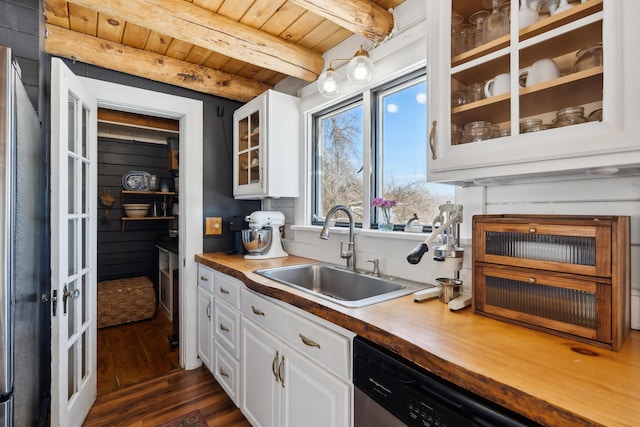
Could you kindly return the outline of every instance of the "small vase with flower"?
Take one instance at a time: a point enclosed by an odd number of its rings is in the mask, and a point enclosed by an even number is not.
[[[378,208],[378,229],[382,231],[392,231],[394,226],[393,207],[397,206],[397,200],[388,200],[381,197],[377,197],[372,200],[371,206]]]

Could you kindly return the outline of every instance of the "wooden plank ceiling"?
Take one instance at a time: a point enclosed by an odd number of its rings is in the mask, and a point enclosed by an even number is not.
[[[393,15],[389,12],[405,0],[105,0],[44,0],[47,25],[46,51],[50,54],[239,101],[246,102],[289,76],[310,82],[315,81],[324,67],[322,54],[355,33],[359,34],[376,44],[383,40],[393,29]]]

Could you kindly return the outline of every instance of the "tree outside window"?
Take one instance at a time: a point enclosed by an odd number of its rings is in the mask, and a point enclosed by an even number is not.
[[[454,201],[454,186],[426,182],[427,131],[426,92],[426,78],[423,72],[402,78],[373,90],[370,97],[359,97],[314,115],[314,194],[313,201],[314,223],[323,223],[326,212],[338,203],[350,207],[357,222],[362,223],[364,209],[370,209],[370,203],[376,196],[398,202],[393,211],[397,230],[402,230],[404,224],[416,214],[419,219],[418,223],[429,226],[438,213],[438,206],[448,201]],[[371,194],[364,194],[365,162],[371,161]],[[364,158],[364,134],[371,134],[371,160]],[[365,132],[365,114],[371,114],[372,132]],[[371,228],[377,228],[377,212],[371,209]],[[371,99],[371,105],[365,105],[362,99]],[[338,222],[347,220],[344,216],[336,218]]]

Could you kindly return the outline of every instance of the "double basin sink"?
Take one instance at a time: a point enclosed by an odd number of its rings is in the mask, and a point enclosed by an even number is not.
[[[255,273],[283,284],[310,294],[350,308],[358,308],[404,296],[432,286],[389,276],[377,276],[357,271],[350,270],[331,264],[318,263],[311,264],[256,270]]]

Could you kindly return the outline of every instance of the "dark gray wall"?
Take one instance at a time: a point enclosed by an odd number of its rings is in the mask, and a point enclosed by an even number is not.
[[[158,251],[155,245],[160,235],[168,235],[169,220],[134,221],[126,221],[123,233],[120,218],[124,216],[121,196],[123,175],[130,171],[145,171],[158,177],[158,184],[165,182],[170,183],[170,190],[174,191],[173,176],[168,168],[168,150],[166,145],[154,144],[132,141],[98,138],[98,196],[100,197],[106,189],[115,199],[115,203],[108,211],[108,221],[103,220],[103,207],[99,205],[98,238],[97,258],[98,266],[97,276],[98,281],[140,276],[146,276],[158,286]],[[125,195],[124,203],[156,203],[159,211],[163,196],[148,195]]]
[[[243,216],[261,207],[259,201],[242,201],[233,199],[232,184],[232,153],[233,113],[241,104],[234,101],[181,88],[77,62],[65,61],[68,67],[77,75],[91,78],[199,100],[203,102],[203,188],[203,217],[214,216],[223,217],[223,234],[219,236],[204,236],[203,247],[204,252],[223,251],[234,247],[234,235],[229,230],[228,220],[233,216]],[[221,107],[223,114],[221,118],[218,114]],[[204,217],[202,223],[204,231]]]
[[[39,36],[40,26],[39,14],[40,0],[0,0],[0,45],[12,47],[14,57],[22,69],[22,82],[36,110],[38,106],[40,57],[41,47]]]
[[[13,298],[15,303],[14,320],[16,324],[14,384],[15,393],[14,402],[15,413],[14,426],[46,426],[49,405],[50,379],[50,306],[40,302],[40,295],[50,289],[49,172],[48,133],[42,130],[48,128],[48,104],[44,81],[47,73],[44,58],[44,21],[39,0],[0,0],[0,45],[11,47],[14,59],[20,67],[22,82],[30,103],[37,112],[33,128],[35,134],[20,134],[28,136],[16,145],[16,186],[21,196],[16,202],[14,237],[16,260],[13,271],[16,287]]]

